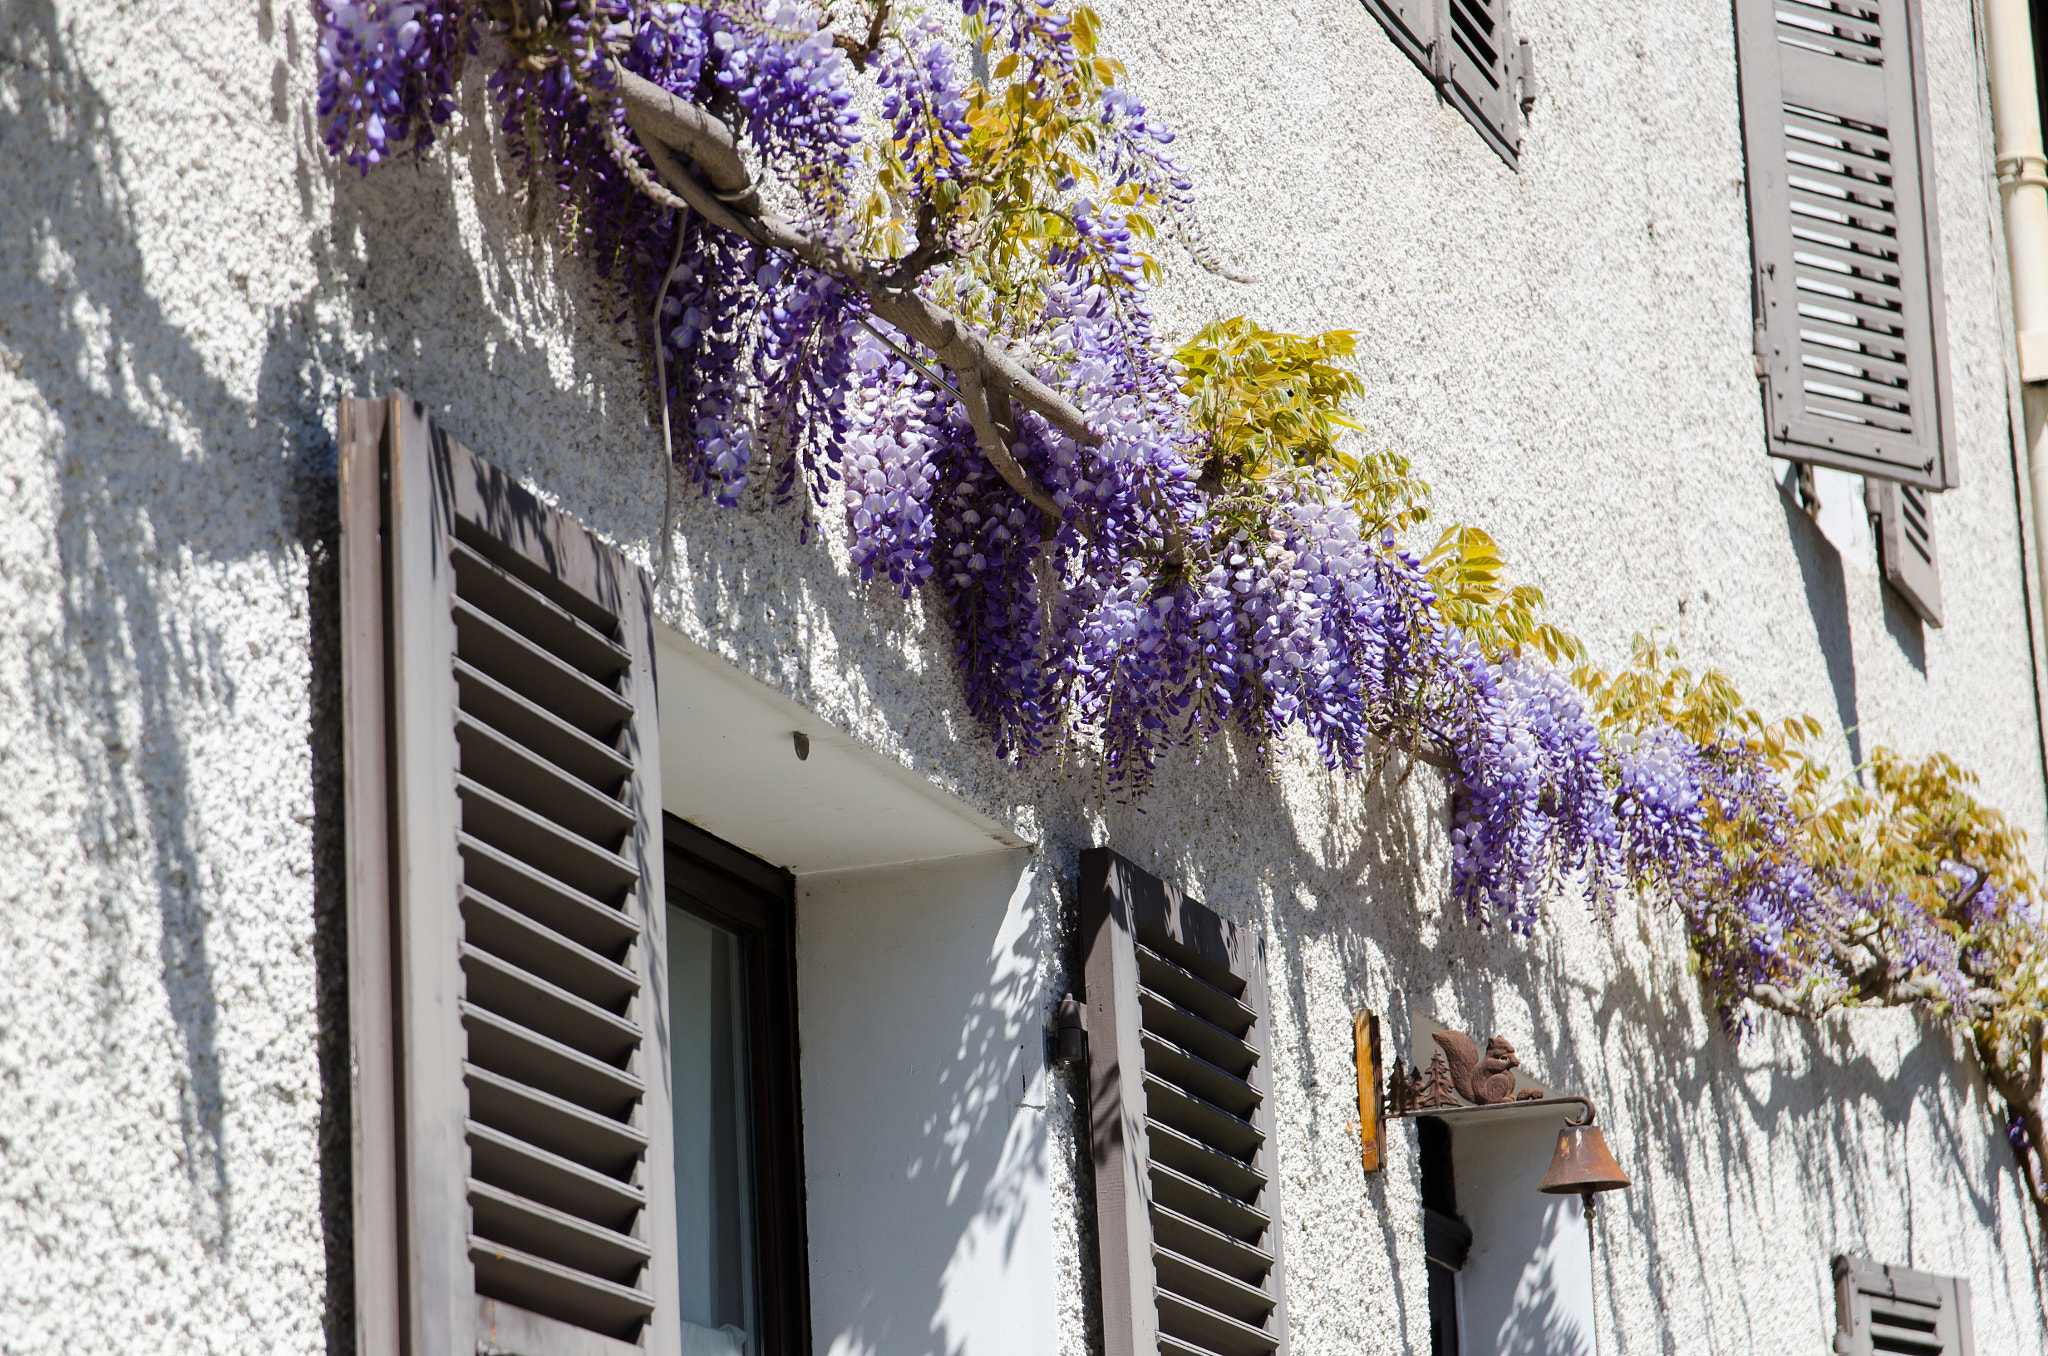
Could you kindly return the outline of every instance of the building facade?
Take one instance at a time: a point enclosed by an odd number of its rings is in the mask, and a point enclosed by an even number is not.
[[[408,664],[448,681],[444,654],[371,652],[380,590],[415,587],[373,540],[401,521],[367,476],[474,453],[482,525],[441,585],[476,603],[507,578],[587,630],[581,603],[526,578],[527,541],[584,543],[623,627],[642,626],[640,730],[644,910],[667,919],[667,1041],[632,1067],[673,1085],[671,1114],[631,1151],[674,1180],[678,1258],[648,1292],[685,1316],[681,1350],[864,1356],[1124,1351],[1170,1322],[1128,1278],[1165,1245],[1111,1212],[1101,1131],[1135,1102],[1103,1103],[1099,1063],[1120,1032],[1094,948],[1123,898],[1123,945],[1248,1006],[1268,1228],[1249,1328],[1296,1354],[1433,1349],[1431,1209],[1470,1229],[1451,1299],[1465,1353],[1824,1351],[1838,1336],[1838,1256],[1966,1281],[1976,1351],[2048,1351],[2043,1248],[1991,1099],[1964,1043],[1908,1010],[1855,1013],[1814,1028],[1764,1014],[1737,1043],[1701,999],[1678,918],[1632,897],[1604,916],[1562,896],[1532,937],[1476,925],[1448,902],[1446,794],[1435,772],[1390,753],[1368,778],[1331,775],[1302,747],[1263,765],[1229,740],[1171,761],[1141,803],[1107,797],[1085,758],[1004,761],[965,714],[951,636],[935,601],[860,584],[833,518],[666,496],[641,359],[594,271],[523,201],[477,67],[437,148],[361,176],[325,155],[313,117],[315,15],[301,4],[128,6],[17,0],[0,15],[0,616],[0,1351],[385,1351],[409,1330],[523,1350],[518,1315],[405,1327],[445,1296],[397,1253],[425,1185],[385,1141],[421,1108],[374,1067],[377,1022],[407,1067],[418,959],[402,939],[365,950],[363,845],[409,736],[363,722]],[[1859,478],[1784,419],[1763,287],[1754,102],[1809,97],[1760,89],[1748,2],[1623,3],[1198,5],[1150,0],[1103,7],[1104,43],[1179,138],[1209,246],[1244,282],[1171,259],[1156,296],[1165,335],[1240,313],[1280,330],[1357,330],[1368,438],[1415,463],[1443,521],[1479,522],[1607,666],[1642,632],[1727,672],[1760,709],[1821,716],[1847,764],[1874,746],[1952,754],[2038,843],[2048,826],[2029,498],[1981,13],[1967,0],[1857,7],[1911,55],[1918,222],[1921,332],[1900,357],[1921,421],[1867,453],[1924,482],[1939,579],[1902,570],[1898,501],[1872,527]],[[1357,1014],[1378,1017],[1385,1069],[1428,1062],[1433,1030],[1510,1040],[1525,1084],[1588,1097],[1631,1185],[1584,1220],[1574,1199],[1536,1194],[1562,1111],[1448,1133],[1387,1121],[1376,1169],[1363,1165]],[[444,1227],[454,1268],[510,1265],[472,1252],[482,1196],[454,1180]],[[478,1165],[492,1134],[475,1074],[441,1130]],[[1459,74],[1454,50],[1469,8],[1494,24],[1492,56]],[[1087,1010],[1084,1058],[1058,1060],[1066,994]],[[751,1121],[720,1120],[723,1094],[752,1080]],[[1219,1327],[1210,1350],[1275,1350]]]

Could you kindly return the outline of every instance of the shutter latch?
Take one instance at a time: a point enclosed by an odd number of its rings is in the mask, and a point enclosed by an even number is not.
[[[1529,114],[1538,96],[1538,87],[1535,72],[1532,46],[1525,37],[1517,41],[1515,73],[1520,83],[1519,105],[1524,116]]]
[[[1086,1012],[1084,1005],[1068,991],[1057,1006],[1054,1028],[1048,1033],[1051,1050],[1051,1063],[1062,1066],[1080,1061],[1087,1056]]]

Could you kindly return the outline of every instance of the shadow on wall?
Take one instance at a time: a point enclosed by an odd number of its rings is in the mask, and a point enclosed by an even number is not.
[[[1822,653],[1840,727],[1845,733],[1851,765],[1861,765],[1863,757],[1853,639],[1849,616],[1846,577],[1839,553],[1813,520],[1795,501],[1792,492],[1781,482],[1779,500],[1787,525],[1787,536],[1797,562],[1817,642]]]
[[[59,1046],[96,1040],[97,1078],[106,1090],[147,1087],[160,1046],[125,1047],[152,1004],[169,1013],[178,1064],[173,1118],[188,1198],[187,1233],[217,1281],[235,1254],[240,1210],[230,1134],[220,1041],[235,1015],[229,995],[262,991],[262,974],[222,975],[217,957],[237,906],[222,882],[248,848],[233,825],[207,822],[194,781],[197,744],[237,728],[245,705],[310,706],[310,787],[246,788],[259,836],[275,839],[290,800],[311,800],[311,912],[289,928],[313,939],[317,989],[321,1225],[327,1289],[321,1318],[329,1351],[352,1351],[347,1062],[341,853],[336,524],[330,392],[318,380],[320,341],[291,310],[269,320],[256,399],[241,397],[209,373],[217,365],[151,293],[134,159],[113,132],[110,105],[80,64],[74,34],[48,0],[22,0],[0,18],[0,153],[12,169],[0,220],[0,354],[14,398],[13,452],[46,462],[29,473],[53,494],[45,512],[55,536],[16,543],[53,606],[20,620],[30,683],[8,725],[11,781],[33,776],[81,793],[66,806],[69,857],[51,861],[47,828],[15,840],[15,869],[48,868],[40,889],[81,910],[90,952],[89,1026],[66,1011]],[[229,654],[234,604],[200,602],[208,586],[277,595],[310,634],[311,668],[280,669],[277,690],[246,692],[237,684],[255,652]],[[92,1216],[154,1231],[157,1219],[87,1201]],[[155,942],[150,989],[137,990],[135,962]],[[16,1294],[15,1301],[65,1308],[76,1296]],[[291,648],[289,638],[262,634],[234,644]],[[44,516],[18,503],[18,526]],[[216,764],[208,793],[226,791]]]

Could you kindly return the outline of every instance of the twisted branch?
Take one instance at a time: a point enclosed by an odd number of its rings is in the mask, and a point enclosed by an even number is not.
[[[714,224],[761,245],[789,253],[816,271],[835,277],[866,294],[872,313],[926,348],[955,376],[984,453],[1011,489],[1052,517],[1064,516],[1052,495],[1033,480],[1010,453],[989,412],[989,394],[1022,404],[1080,443],[1098,447],[1102,439],[1073,404],[1032,373],[1000,345],[916,292],[898,275],[883,276],[867,263],[807,233],[762,204],[728,125],[712,113],[623,68],[615,67],[619,96],[626,117],[653,164],[661,183],[638,187],[666,207],[688,206]],[[632,174],[631,156],[621,156]]]

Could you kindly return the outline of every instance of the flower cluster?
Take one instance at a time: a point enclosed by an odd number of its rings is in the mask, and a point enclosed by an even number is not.
[[[914,379],[908,366],[869,335],[854,354],[857,384],[850,396],[849,432],[841,465],[852,560],[866,583],[881,574],[908,596],[931,579],[937,534],[932,501],[941,468],[958,442],[971,436],[927,384]]]
[[[967,83],[956,70],[936,15],[927,15],[902,35],[902,45],[886,47],[877,68],[877,82],[884,94],[880,113],[888,121],[893,140],[913,181],[929,185],[960,182],[970,171],[967,143],[972,133],[967,121]]]
[[[434,139],[434,128],[450,118],[460,59],[472,40],[458,8],[437,0],[320,0],[319,75],[316,110],[327,151],[363,172],[407,147],[424,150]]]

